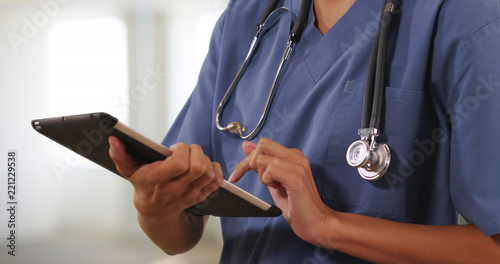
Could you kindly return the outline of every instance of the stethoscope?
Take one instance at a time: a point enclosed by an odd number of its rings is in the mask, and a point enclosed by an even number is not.
[[[218,106],[216,113],[216,125],[219,130],[233,132],[240,136],[242,139],[247,140],[254,138],[260,131],[269,113],[270,106],[272,102],[275,93],[275,89],[285,63],[290,56],[294,44],[298,43],[306,24],[311,4],[311,0],[303,0],[300,8],[299,15],[295,24],[289,33],[289,38],[277,71],[276,73],[262,114],[257,125],[249,134],[245,135],[244,133],[246,129],[242,123],[237,121],[230,122],[226,127],[221,126],[220,121],[226,102],[241,77],[254,53],[260,36],[264,29],[267,21],[277,9],[276,8],[280,0],[271,0],[265,10],[261,18],[257,27],[257,31],[252,41],[246,57],[237,74]],[[286,8],[280,7],[291,14],[291,11]]]
[[[361,127],[358,131],[361,139],[351,144],[346,154],[346,158],[349,165],[358,169],[359,174],[365,179],[371,181],[381,178],[387,171],[390,164],[391,156],[390,148],[384,143],[378,143],[376,140],[380,133],[379,129],[381,121],[383,100],[384,100],[384,86],[385,67],[389,30],[396,4],[396,0],[385,0],[375,39],[370,57],[365,86]]]
[[[391,157],[389,147],[384,143],[379,143],[375,140],[380,134],[380,126],[384,94],[385,66],[389,30],[396,4],[396,0],[385,0],[375,39],[370,57],[364,96],[361,127],[358,131],[361,139],[352,143],[348,149],[346,156],[349,165],[358,169],[359,174],[365,179],[372,181],[380,178],[385,174],[389,166]],[[246,141],[253,138],[260,132],[269,112],[277,84],[285,63],[289,58],[293,48],[299,41],[307,21],[311,5],[311,0],[302,0],[297,21],[289,33],[289,38],[275,76],[261,116],[256,126],[249,134],[245,134],[246,128],[241,122],[233,121],[224,127],[220,122],[227,100],[239,81],[253,55],[262,32],[269,17],[278,9],[287,9],[283,7],[276,8],[280,0],[271,0],[260,20],[256,32],[244,61],[217,108],[216,115],[216,125],[219,130],[233,132]]]

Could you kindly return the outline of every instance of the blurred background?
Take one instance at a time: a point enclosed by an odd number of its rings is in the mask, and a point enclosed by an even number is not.
[[[136,221],[136,212],[132,203],[133,190],[128,182],[92,164],[35,132],[30,125],[30,120],[47,117],[103,111],[113,114],[135,129],[157,141],[161,141],[182,106],[196,84],[198,72],[208,48],[209,39],[216,21],[227,5],[226,0],[0,0],[0,113],[1,117],[0,162],[0,263],[141,263],[162,264],[217,263],[221,248],[221,237],[218,217],[211,219],[206,233],[199,245],[187,254],[169,257],[155,247],[142,232]],[[7,157],[12,150],[17,153],[15,236],[15,256],[9,255],[10,232],[9,221]]]

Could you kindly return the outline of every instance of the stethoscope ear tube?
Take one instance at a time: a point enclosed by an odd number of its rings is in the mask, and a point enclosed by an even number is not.
[[[365,83],[365,89],[364,94],[362,115],[361,126],[363,128],[368,128],[370,124],[371,113],[373,106],[373,98],[375,83],[375,75],[377,63],[377,59],[378,53],[373,51],[378,50],[382,19],[381,16],[379,23],[376,34],[373,44],[369,62],[368,66],[367,75]]]
[[[258,28],[265,23],[265,22],[271,13],[275,10],[277,6],[280,1],[281,0],[271,0],[268,4],[262,16],[261,17],[260,22],[259,20]]]
[[[293,28],[292,29],[290,36],[290,40],[293,42],[298,43],[300,39],[304,29],[307,23],[309,10],[311,5],[311,0],[302,0],[298,18]]]
[[[394,7],[393,0],[385,0],[379,22],[370,57],[367,73],[363,103],[363,108],[361,124],[362,129],[370,127],[379,128],[380,124],[383,103],[386,59],[388,38],[390,26],[392,19],[392,15],[393,9],[389,9],[386,7],[390,6]]]
[[[382,11],[381,23],[381,27],[377,52],[377,61],[375,79],[375,86],[373,98],[373,107],[371,112],[371,116],[370,127],[376,128],[380,128],[381,119],[383,102],[384,97],[386,60],[388,40],[389,36],[389,31],[392,19],[392,11],[387,10],[387,6],[392,4],[391,3],[387,3],[383,12]]]

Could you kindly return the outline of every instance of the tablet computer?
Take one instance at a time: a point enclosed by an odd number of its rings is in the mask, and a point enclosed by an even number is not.
[[[32,125],[35,130],[45,136],[67,148],[92,161],[123,178],[117,170],[113,161],[109,155],[109,144],[108,139],[111,135],[120,139],[126,147],[127,151],[140,162],[147,163],[166,159],[172,153],[169,149],[151,140],[130,128],[111,115],[103,112],[78,115],[65,116],[32,120]],[[208,196],[205,201],[186,209],[190,213],[197,216],[210,215],[225,217],[275,217],[281,215],[281,211],[278,207],[267,203],[238,187],[224,180],[220,188]]]

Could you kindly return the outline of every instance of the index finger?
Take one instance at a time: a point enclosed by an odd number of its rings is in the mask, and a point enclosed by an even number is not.
[[[249,141],[245,141],[242,146],[242,148],[247,157],[244,159],[238,164],[229,178],[228,181],[232,183],[239,181],[243,176],[246,172],[250,170],[250,161],[251,159],[249,157],[254,150],[255,150],[257,146],[253,143]]]
[[[228,182],[233,183],[238,181],[242,178],[245,173],[251,169],[250,166],[250,161],[251,159],[250,155],[249,155],[240,162],[235,168],[228,180]]]
[[[301,162],[299,158],[302,154],[300,150],[296,149],[289,149],[282,145],[274,141],[267,138],[261,138],[256,146],[253,142],[244,142],[243,149],[247,157],[238,164],[228,180],[230,182],[235,182],[241,179],[246,172],[252,169],[253,165],[255,169],[255,164],[251,163],[256,161],[253,159],[260,155],[270,156],[281,159],[288,159],[291,161]]]
[[[245,173],[251,170],[251,164],[252,160],[255,156],[255,155],[260,153],[267,154],[276,155],[276,153],[269,153],[268,146],[271,149],[282,147],[283,149],[284,147],[273,141],[266,138],[261,138],[257,145],[249,141],[243,142],[242,148],[247,157],[245,158],[238,164],[229,178],[228,181],[232,183],[239,181],[243,177]]]

